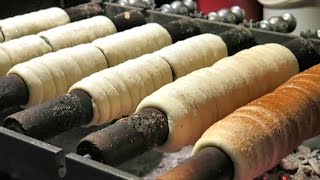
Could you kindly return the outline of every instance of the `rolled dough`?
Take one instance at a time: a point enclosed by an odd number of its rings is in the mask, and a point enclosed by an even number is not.
[[[173,152],[181,148],[186,145],[193,144],[209,126],[238,108],[252,100],[258,96],[261,96],[272,90],[295,74],[299,72],[299,68],[298,63],[294,55],[286,47],[276,44],[269,44],[265,45],[260,45],[236,54],[233,56],[222,59],[210,67],[201,69],[176,80],[172,83],[168,84],[144,99],[138,106],[137,111],[147,108],[156,108],[167,114],[169,125],[169,134],[167,142],[158,148],[161,151]],[[276,77],[276,79],[270,79],[270,77]],[[255,92],[254,96],[250,92]]]
[[[66,12],[62,9],[57,7],[53,7],[53,8],[46,9],[21,15],[16,16],[2,20],[0,22],[0,28],[4,36],[5,41],[7,41],[18,38],[24,36],[38,33],[39,32],[59,26],[69,23],[70,21],[69,17]]]
[[[38,35],[41,37],[52,47],[53,51],[56,51],[64,48],[71,47],[76,45],[85,43],[89,43],[96,39],[101,38],[108,35],[113,34],[117,32],[116,28],[112,21],[108,18],[104,16],[96,16],[91,18],[78,21],[62,26],[47,30],[39,33]]]

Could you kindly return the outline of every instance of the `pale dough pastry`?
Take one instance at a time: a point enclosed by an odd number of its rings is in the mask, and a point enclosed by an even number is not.
[[[177,80],[161,88],[146,98],[138,105],[137,112],[147,108],[156,108],[162,111],[167,115],[169,124],[169,134],[167,142],[158,148],[161,151],[173,152],[181,148],[186,145],[194,143],[208,127],[217,121],[248,102],[271,91],[295,74],[299,72],[299,68],[298,63],[294,55],[286,47],[276,44],[269,44],[265,45],[260,45],[238,53],[233,56],[222,59],[210,67],[201,69]]]
[[[4,40],[7,41],[18,38],[24,36],[38,33],[39,32],[59,26],[69,23],[70,21],[69,17],[66,12],[62,9],[57,7],[53,7],[48,9],[36,11],[37,12],[33,12],[26,14],[20,15],[5,19],[0,21],[0,28],[4,36]]]
[[[172,70],[174,73],[174,68],[162,57],[167,52],[172,52],[165,56],[169,60],[177,59],[173,67],[178,67],[183,65],[189,69],[183,73],[185,74],[191,72],[197,69],[212,65],[216,61],[227,55],[226,47],[221,38],[214,35],[205,34],[190,38],[185,40],[164,48],[151,54],[142,56],[119,65],[113,68],[104,70],[94,74],[80,81],[70,88],[69,92],[76,89],[80,89],[88,93],[92,97],[94,113],[92,120],[87,126],[94,125],[101,125],[121,116],[132,114],[139,103],[142,99],[166,84],[173,81]],[[110,57],[116,57],[113,59],[125,59],[121,53],[119,52],[114,56],[117,51],[109,48],[106,55],[109,65],[112,64],[121,63],[121,61],[110,61]],[[119,47],[123,50],[126,46],[126,52],[131,53],[128,48],[133,47],[136,49],[139,47],[132,45]],[[128,33],[124,33],[127,38],[136,35],[135,33],[131,35]],[[160,26],[153,24],[146,25],[154,28]],[[131,32],[141,32],[138,28]],[[124,40],[120,45],[124,45]],[[188,59],[181,58],[180,55]],[[154,47],[148,50],[156,49]],[[149,41],[145,38],[145,42]],[[180,72],[180,76],[184,75]],[[197,64],[198,61],[202,63]],[[116,35],[112,37],[118,37]],[[156,40],[150,42],[156,42]],[[184,56],[186,54],[189,56]]]
[[[84,44],[76,46],[73,48],[69,48],[63,49],[59,51],[58,52],[67,56],[70,56],[73,60],[77,62],[81,70],[81,77],[85,77],[90,75],[94,72],[96,72],[104,69],[108,67],[107,61],[104,57],[103,53],[97,48],[91,44]]]
[[[47,38],[43,39],[36,35],[32,35],[26,36],[16,39],[2,43],[0,47],[9,55],[11,62],[3,60],[2,64],[9,63],[0,67],[0,72],[3,74],[7,73],[8,70],[15,65],[20,63],[25,62],[33,58],[41,56],[44,54],[61,49],[62,48],[69,47],[87,42],[91,42],[93,40],[106,35],[111,34],[117,32],[112,22],[108,18],[101,16],[97,16],[93,18],[81,22],[73,23],[55,28],[39,33],[40,34]],[[85,48],[84,51],[77,53],[81,55],[86,52]],[[45,41],[50,41],[49,44]],[[72,53],[76,55],[76,52]],[[52,50],[51,46],[54,48]]]
[[[148,23],[148,24],[137,27],[132,28],[132,29],[117,33],[117,34],[103,38],[93,41],[93,44],[99,48],[103,51],[106,57],[110,67],[120,64],[129,59],[136,58],[144,54],[153,52],[171,44],[172,44],[172,40],[170,35],[165,28],[158,24],[154,23]]]
[[[25,36],[20,38],[5,42],[0,44],[0,48],[9,56],[10,61],[4,60],[1,59],[2,63],[1,61],[2,66],[0,66],[0,75],[5,75],[5,73],[7,73],[10,68],[17,64],[27,61],[31,59],[42,55],[48,53],[52,51],[51,47],[41,38],[35,35],[28,35],[30,36]]]
[[[69,24],[44,31],[37,34],[44,39],[45,39],[48,44],[52,47],[53,51],[56,51],[67,47],[71,47],[79,44],[88,43],[92,42],[94,40],[117,32],[116,28],[112,21],[108,18],[104,16],[97,16],[90,18],[75,22]]]
[[[11,60],[9,56],[1,47],[0,45],[0,77],[5,76],[8,71],[11,67]]]
[[[106,60],[102,52],[94,46],[90,44],[82,44],[84,45],[79,45],[72,48],[68,48],[36,58],[24,63],[19,64],[10,69],[9,74],[17,74],[23,79],[27,86],[29,91],[29,100],[27,104],[22,107],[27,108],[41,103],[66,93],[69,88],[76,82],[88,75],[108,67]]]
[[[22,107],[27,108],[37,104],[38,104],[63,94],[76,82],[85,77],[95,72],[99,71],[108,67],[108,62],[102,51],[92,44],[87,44],[83,45],[79,45],[72,48],[68,48],[60,50],[54,53],[50,53],[40,57],[32,59],[28,62],[16,65],[9,70],[8,74],[17,74],[22,77],[29,89],[29,100],[27,104]],[[135,51],[134,56],[139,56],[149,51],[153,52],[156,48],[160,48],[168,43],[160,38],[159,31],[153,32],[154,28],[149,28],[149,31],[143,31],[148,34],[142,34],[130,37],[119,37],[124,40],[117,42],[119,43],[123,42],[130,43],[130,41],[136,42],[133,49],[142,49]],[[154,46],[150,48],[146,46],[146,42],[153,41],[158,38],[162,45],[160,46]],[[120,54],[125,54],[130,48],[121,48],[113,50]],[[140,82],[141,78],[137,75],[132,75]],[[126,60],[132,58],[131,54],[128,54],[129,57],[122,57]],[[104,47],[108,47],[108,41],[104,41]],[[139,99],[144,93],[143,91],[139,92]],[[166,80],[161,79],[160,83],[167,83]],[[156,65],[153,65],[152,68],[160,68]],[[118,43],[110,43],[111,46]],[[167,76],[167,71],[163,71]],[[158,27],[155,25],[149,25],[151,26]],[[139,66],[141,70],[144,68]],[[137,29],[132,31],[137,32]],[[140,41],[142,36],[143,41]],[[135,100],[136,105],[138,100]],[[99,20],[98,16],[96,20]],[[159,72],[160,70],[154,71]],[[40,69],[35,69],[36,67]],[[158,78],[157,83],[159,82]]]
[[[174,79],[176,79],[190,73],[195,70],[205,67],[210,66],[222,58],[227,56],[227,48],[224,42],[219,36],[211,34],[204,34],[196,36],[190,38],[186,41],[181,41],[174,44],[173,47],[166,47],[156,52],[155,53],[165,59],[170,65],[174,73]]]
[[[147,54],[132,60],[130,60],[117,66],[95,73],[88,77],[78,82],[71,87],[69,91],[79,89],[88,93],[92,98],[94,111],[94,115],[91,122],[86,126],[95,125],[100,125],[108,122],[116,118],[133,113],[135,109],[141,100],[162,86],[172,81],[171,69],[165,60],[153,54]]]
[[[295,76],[279,87],[275,91],[264,96],[240,108],[225,118],[214,124],[204,133],[194,146],[193,153],[196,153],[203,148],[211,146],[218,147],[228,154],[233,161],[235,170],[234,179],[238,180],[251,179],[255,178],[276,165],[283,158],[289,154],[306,139],[316,136],[320,134],[320,125],[319,121],[320,115],[320,65],[317,65]]]
[[[2,33],[0,28],[0,43],[5,41],[3,34]],[[1,22],[1,21],[0,20],[0,22]]]

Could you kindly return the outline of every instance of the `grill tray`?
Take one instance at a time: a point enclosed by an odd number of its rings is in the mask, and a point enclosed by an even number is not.
[[[76,148],[77,142],[86,135],[104,127],[96,127],[87,129],[77,128],[48,140],[44,142],[0,127],[0,171],[4,174],[0,174],[0,179],[5,179],[9,176],[15,179],[30,180],[82,180],[92,179],[96,180],[125,179],[140,179],[139,177],[119,169],[85,158],[74,153]],[[148,22],[156,22],[160,24],[164,24],[177,19],[185,18],[185,16],[170,14],[164,14],[160,12],[152,10],[144,10],[140,8],[130,7],[126,7],[111,3],[105,3],[106,16],[111,17],[119,13],[129,10],[138,10],[143,12]],[[291,40],[297,37],[291,35],[265,31],[257,29],[251,29],[257,44],[274,43],[278,43],[282,44]],[[238,26],[229,24],[214,22],[202,19],[196,19],[200,26],[202,33],[212,33],[216,34]],[[146,152],[143,156],[161,157],[161,155],[155,151]],[[320,40],[316,39],[310,39],[316,47],[318,52],[320,52]],[[126,165],[121,168],[126,170]],[[142,158],[138,156],[136,159]]]

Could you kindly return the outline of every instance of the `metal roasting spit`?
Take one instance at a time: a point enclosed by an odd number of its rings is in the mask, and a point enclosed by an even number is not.
[[[101,127],[94,127],[86,129],[80,128],[75,128],[45,141],[41,141],[4,128],[0,126],[0,171],[6,175],[0,174],[0,179],[5,179],[1,177],[11,177],[16,179],[37,180],[55,180],[60,179],[67,180],[96,179],[94,180],[111,179],[142,179],[138,176],[150,179],[163,172],[157,174],[156,170],[152,171],[151,169],[155,169],[160,165],[165,166],[170,159],[172,164],[176,165],[188,157],[192,148],[186,147],[176,153],[170,154],[162,154],[152,150],[119,166],[112,167],[79,155],[75,154],[77,143],[85,136],[90,133],[106,127],[108,124]],[[170,14],[164,14],[158,11],[148,10],[144,10],[140,8],[121,6],[118,4],[108,3],[104,3],[105,15],[111,17],[122,12],[130,10],[137,10],[142,12],[148,22],[156,22],[162,25],[166,24],[174,20],[185,18],[185,16]],[[273,42],[283,44],[298,37],[290,35],[254,29],[250,29],[257,44],[263,44]],[[239,26],[200,19],[195,19],[199,25],[202,33],[210,32],[216,34],[224,32]],[[317,51],[320,52],[320,39],[310,39]],[[149,162],[149,168],[144,164]],[[136,170],[139,168],[144,170]]]

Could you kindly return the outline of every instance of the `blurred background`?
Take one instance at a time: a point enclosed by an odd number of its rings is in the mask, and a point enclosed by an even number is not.
[[[320,21],[316,18],[320,17],[320,0],[183,0],[189,2],[194,1],[197,7],[197,11],[203,13],[203,15],[207,15],[211,12],[216,12],[224,8],[230,8],[235,5],[241,7],[245,12],[245,21],[254,22],[268,19],[274,16],[279,16],[285,13],[291,13],[296,19],[296,27],[292,34],[296,35],[300,35],[301,31],[305,31],[309,30],[314,32],[320,28]],[[89,0],[2,0],[0,6],[0,18],[4,18],[37,10],[54,6],[66,8],[83,3],[91,1]],[[154,8],[159,8],[163,5],[173,3],[173,0],[104,0],[110,2],[129,3],[136,4],[140,1],[148,1],[148,3],[154,4]]]
[[[0,5],[0,17],[1,19],[7,17],[13,16],[30,12],[55,6],[63,7],[67,8],[75,5],[87,2],[90,2],[90,0],[1,0]]]
[[[280,16],[285,13],[290,13],[296,18],[296,26],[293,31],[288,32],[297,35],[303,34],[306,36],[312,34],[318,38],[320,37],[320,21],[316,18],[320,17],[320,0],[182,0],[186,3],[190,3],[194,2],[196,6],[196,12],[200,13],[204,16],[209,17],[211,12],[217,12],[222,9],[237,6],[241,7],[245,12],[245,22],[256,22],[269,19],[275,16]],[[0,4],[0,18],[4,18],[37,10],[54,6],[66,8],[83,3],[91,1],[89,0],[2,0]],[[105,0],[103,1],[119,3],[125,5],[141,6],[141,4],[151,4],[150,8],[163,10],[163,12],[170,12],[170,5],[176,5],[176,8],[181,8],[178,3],[174,2],[178,0]],[[261,23],[262,29],[269,30],[270,28],[267,21]],[[260,26],[259,25],[251,24],[250,27]],[[280,32],[284,30],[273,30]],[[95,0],[99,2],[103,0]],[[215,17],[211,17],[211,19],[215,19]],[[277,23],[279,23],[277,19]]]

